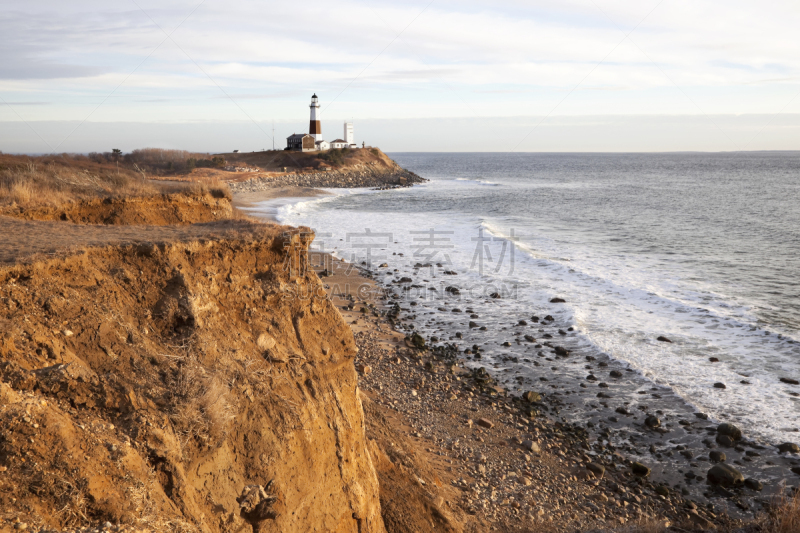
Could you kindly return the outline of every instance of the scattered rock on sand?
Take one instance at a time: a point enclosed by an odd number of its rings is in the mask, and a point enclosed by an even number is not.
[[[613,370],[610,372],[610,376],[614,378],[621,378],[623,374],[619,371],[617,370]]]
[[[703,517],[698,514],[696,510],[693,510],[689,515],[691,520],[696,524],[703,530],[716,529],[715,524]]]
[[[779,380],[783,383],[794,385],[800,385],[800,381],[790,378],[783,377]]]
[[[564,303],[567,301],[564,299],[559,297],[555,297],[550,300],[550,303]]]
[[[739,486],[744,484],[744,476],[737,470],[728,464],[720,463],[713,466],[708,472],[707,477],[709,482],[714,485],[719,485],[723,487],[732,487]]]
[[[724,383],[720,382],[716,382],[713,386],[715,388],[722,389],[726,389],[726,385]]]
[[[779,453],[800,453],[800,446],[794,443],[786,443],[782,444],[778,446]]]
[[[535,442],[531,440],[525,440],[522,444],[523,448],[524,448],[529,451],[535,453],[539,453],[540,449],[539,445]]]
[[[588,463],[586,466],[587,470],[596,478],[601,479],[605,472],[605,467],[596,463]]]
[[[657,336],[657,341],[663,342],[672,343],[672,341],[666,337],[664,336],[659,336],[658,338]]]
[[[494,427],[494,423],[489,420],[485,418],[479,418],[477,422],[478,425],[485,428],[490,429]]]

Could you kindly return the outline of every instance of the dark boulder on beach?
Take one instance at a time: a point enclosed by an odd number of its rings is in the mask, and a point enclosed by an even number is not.
[[[536,340],[533,336],[529,335],[524,335],[524,339],[529,342],[536,342]]]
[[[413,281],[412,278],[408,277],[403,277],[398,281],[401,283],[410,283]]]
[[[564,298],[556,297],[555,297],[550,300],[550,303],[566,303],[566,300],[562,299]]]
[[[542,398],[540,394],[534,391],[525,391],[527,392],[523,393],[522,398],[526,401],[530,403],[535,403],[541,401]]]
[[[494,292],[490,294],[490,298],[496,299],[500,299],[501,297],[500,293],[496,292]]]
[[[786,443],[782,444],[778,446],[779,453],[800,453],[800,446],[794,443]]]
[[[763,485],[760,481],[753,478],[747,478],[744,482],[745,487],[751,490],[756,491],[760,491],[763,489]]]
[[[718,485],[724,487],[736,487],[744,484],[744,476],[738,470],[727,464],[722,463],[714,465],[708,472],[707,477],[709,482],[713,485]]]
[[[709,460],[714,463],[718,463],[725,462],[726,458],[726,454],[723,452],[716,450],[712,450],[709,454]]]
[[[418,333],[414,333],[409,339],[411,343],[415,348],[420,349],[426,349],[426,344],[425,339],[420,335]]]
[[[518,323],[518,325],[523,326],[527,325],[527,321],[523,320],[519,320]]]
[[[537,323],[538,323],[540,319],[539,318],[538,316],[532,316],[531,319],[532,322]]]
[[[546,315],[543,320],[546,321],[554,321],[554,318],[550,315]]]
[[[460,291],[457,287],[453,286],[449,286],[445,288],[445,292],[449,293],[453,295],[460,295]]]
[[[734,441],[729,436],[725,435],[717,435],[716,440],[717,443],[722,446],[727,447],[733,447],[734,445]]]
[[[664,336],[660,336],[655,340],[662,342],[672,343],[672,341],[666,337]]]
[[[722,389],[726,389],[726,385],[724,383],[720,382],[716,382],[713,386],[715,388]]]
[[[742,437],[742,431],[738,427],[733,424],[729,423],[721,423],[717,428],[717,433],[721,435],[725,435],[729,436],[733,440],[740,440]]]
[[[612,370],[610,373],[610,376],[614,378],[621,378],[623,375],[620,371],[616,370]]]
[[[554,349],[556,355],[565,357],[569,355],[570,352],[563,347],[561,346],[556,346]]]
[[[645,425],[650,428],[656,428],[661,426],[661,422],[659,418],[653,415],[649,415],[645,420]]]
[[[779,380],[783,383],[794,385],[800,385],[800,381],[790,378],[783,377]]]
[[[631,463],[631,470],[634,475],[641,477],[646,477],[650,475],[650,468],[638,462]]]
[[[709,361],[713,363],[719,362],[719,359],[716,357],[711,357],[710,356]]]
[[[476,322],[472,321],[470,321],[468,325],[470,329],[471,328],[475,328],[479,326]]]

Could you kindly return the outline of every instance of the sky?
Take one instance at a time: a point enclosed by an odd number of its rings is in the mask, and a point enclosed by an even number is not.
[[[215,152],[283,148],[288,134],[307,131],[310,94],[319,95],[325,139],[341,137],[343,120],[353,120],[357,140],[388,151],[671,151],[800,150],[800,2],[720,0],[602,0],[548,1],[410,0],[402,2],[348,0],[306,3],[262,1],[158,0],[87,1],[4,0],[0,28],[0,151],[34,153],[128,150],[150,146]]]

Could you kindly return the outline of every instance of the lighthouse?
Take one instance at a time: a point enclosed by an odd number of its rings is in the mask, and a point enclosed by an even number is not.
[[[313,136],[316,141],[322,141],[321,126],[320,119],[318,98],[316,94],[313,94],[310,106],[310,123],[309,134]]]

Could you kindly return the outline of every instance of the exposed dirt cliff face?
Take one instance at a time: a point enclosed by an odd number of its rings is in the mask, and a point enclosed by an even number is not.
[[[233,213],[229,194],[220,188],[209,191],[194,192],[190,191],[180,193],[116,198],[112,197],[81,200],[54,206],[6,206],[0,210],[0,214],[29,220],[50,221],[56,220],[84,224],[129,225],[180,225],[229,219]]]
[[[378,483],[365,439],[364,418],[352,361],[356,350],[351,331],[326,296],[317,275],[293,271],[310,243],[301,233],[283,234],[289,228],[266,229],[258,238],[94,249],[71,257],[0,269],[0,507],[1,519],[22,518],[25,522],[59,528],[112,521],[160,530],[205,531],[247,531],[239,507],[254,504],[248,486],[268,487],[269,511],[260,531],[300,531],[383,532]]]

